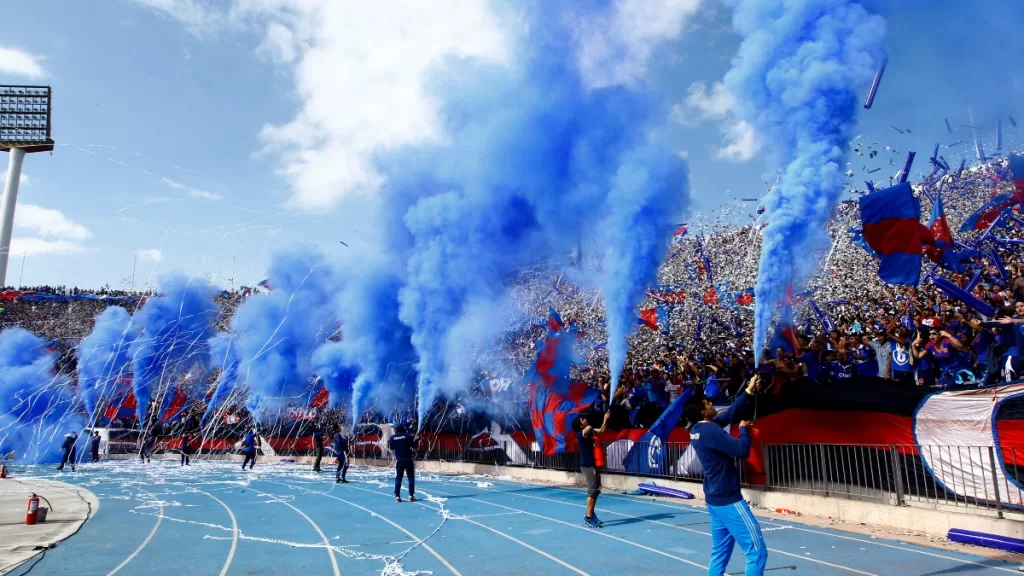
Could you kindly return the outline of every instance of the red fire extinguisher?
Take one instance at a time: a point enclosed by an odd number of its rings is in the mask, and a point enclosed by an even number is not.
[[[7,477],[7,468],[6,464],[0,464],[0,479],[8,478]]]
[[[26,525],[35,525],[37,522],[38,512],[40,499],[34,492],[29,499],[26,517]]]

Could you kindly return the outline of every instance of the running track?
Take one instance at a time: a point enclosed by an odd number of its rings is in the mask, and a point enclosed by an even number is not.
[[[584,494],[581,490],[498,481],[490,478],[420,474],[416,485],[420,503],[394,503],[391,471],[354,467],[348,485],[334,485],[333,474],[314,475],[304,465],[258,464],[255,471],[243,473],[235,462],[199,462],[185,470],[168,460],[145,465],[132,461],[113,461],[95,465],[83,464],[76,474],[56,475],[63,480],[89,488],[100,498],[100,509],[75,537],[12,573],[37,575],[305,575],[400,574],[469,575],[705,574],[709,548],[708,517],[702,508],[676,502],[603,494],[597,509],[606,526],[598,531],[582,525]],[[989,559],[759,517],[769,549],[769,574],[795,574],[820,575],[976,575],[1018,574],[1016,566]],[[729,573],[743,573],[743,556],[736,549]],[[56,478],[51,469],[31,468],[18,473]]]

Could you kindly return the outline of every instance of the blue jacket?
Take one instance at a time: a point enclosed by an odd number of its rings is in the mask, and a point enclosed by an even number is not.
[[[336,456],[340,458],[347,455],[349,443],[348,438],[340,432],[336,432],[333,438],[333,449]]]
[[[256,450],[255,444],[256,442],[256,435],[251,432],[246,434],[243,440],[244,447],[242,451],[249,453],[254,453]]]
[[[747,459],[750,451],[750,438],[746,428],[741,428],[739,438],[734,438],[722,428],[734,422],[734,416],[745,408],[749,398],[745,391],[740,393],[733,404],[727,409],[715,417],[713,422],[703,421],[692,426],[690,433],[691,443],[704,470],[703,487],[707,504],[715,506],[729,505],[742,500],[738,471],[734,462],[736,458]]]
[[[395,434],[389,439],[388,444],[389,449],[393,451],[397,460],[413,460],[414,456],[414,435],[409,433],[404,432]]]

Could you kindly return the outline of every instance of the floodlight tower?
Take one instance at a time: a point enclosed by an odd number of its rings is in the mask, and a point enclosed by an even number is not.
[[[26,153],[50,151],[54,150],[54,142],[51,138],[51,117],[52,89],[46,86],[0,85],[0,151],[9,151],[9,162],[3,194],[0,204],[0,287],[5,286],[16,204],[23,161]]]

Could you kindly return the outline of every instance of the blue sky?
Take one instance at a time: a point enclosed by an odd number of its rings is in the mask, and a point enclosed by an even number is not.
[[[23,283],[126,287],[134,267],[137,287],[175,270],[205,276],[222,285],[254,284],[263,278],[270,252],[297,243],[317,244],[331,256],[374,249],[380,222],[375,220],[374,197],[382,184],[369,161],[374,151],[441,138],[422,84],[426,70],[447,56],[461,55],[515,63],[516,25],[491,5],[470,2],[350,3],[319,0],[99,0],[91,2],[36,1],[5,5],[0,25],[0,83],[44,83],[54,87],[54,154],[30,154],[25,164],[7,283],[18,283],[24,261]],[[1024,53],[1024,2],[985,0],[966,10],[962,2],[905,2],[877,4],[889,24],[889,65],[873,108],[861,114],[863,140],[893,147],[873,160],[852,157],[853,185],[895,174],[908,148],[919,152],[915,172],[926,171],[931,146],[971,138],[965,124],[971,107],[987,152],[994,148],[994,119],[1002,115],[1004,149],[1020,143],[1006,116],[1024,120],[1022,67],[1006,55]],[[616,14],[580,53],[593,85],[642,82],[651,85],[664,102],[662,134],[672,140],[690,165],[694,210],[705,212],[737,198],[761,196],[771,178],[762,153],[767,144],[731,115],[730,97],[719,85],[741,40],[731,29],[731,10],[714,0],[620,0]],[[969,143],[942,151],[952,163],[973,150]],[[732,210],[740,220],[757,205]],[[948,117],[957,134],[947,134],[942,118]],[[615,66],[606,65],[605,52],[615,52]]]

